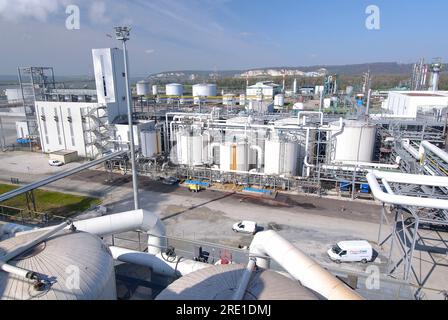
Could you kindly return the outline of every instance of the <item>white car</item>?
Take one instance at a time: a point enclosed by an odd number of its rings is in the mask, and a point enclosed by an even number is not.
[[[255,234],[257,231],[257,223],[252,221],[241,221],[239,222],[234,224],[232,228],[232,229],[234,232],[251,234]]]
[[[338,263],[345,262],[359,262],[366,263],[372,261],[373,257],[373,249],[369,242],[362,240],[360,241],[342,241],[337,244],[327,251],[330,259]]]
[[[64,163],[58,160],[49,160],[49,165],[52,166],[57,166],[57,167],[65,165],[64,164]]]

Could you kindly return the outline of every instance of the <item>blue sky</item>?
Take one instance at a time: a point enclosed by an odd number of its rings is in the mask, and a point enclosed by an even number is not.
[[[341,64],[390,61],[409,63],[423,57],[429,60],[435,57],[441,57],[448,61],[448,45],[445,22],[448,11],[448,2],[443,0],[408,1],[404,0],[270,0],[114,0],[100,1],[78,0],[0,0],[0,40],[2,47],[0,54],[0,74],[14,74],[18,65],[41,65],[54,66],[57,75],[92,74],[91,48],[118,46],[116,41],[106,36],[116,24],[129,24],[133,26],[132,39],[129,44],[132,73],[138,76],[168,70],[222,70],[277,66],[293,66],[327,64]],[[81,28],[77,30],[65,29],[66,6],[70,4],[76,4],[80,9]],[[368,5],[376,5],[380,8],[381,30],[369,30],[364,26],[367,15],[365,11]]]

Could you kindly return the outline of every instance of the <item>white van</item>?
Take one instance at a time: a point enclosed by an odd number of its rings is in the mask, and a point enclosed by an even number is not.
[[[337,244],[327,251],[328,254],[331,259],[332,260],[338,263],[345,262],[360,262],[365,263],[370,262],[373,258],[373,249],[371,245],[366,241],[362,240],[363,241],[342,241]]]
[[[254,234],[257,232],[257,223],[252,221],[241,221],[233,225],[232,230],[235,232],[243,233]]]

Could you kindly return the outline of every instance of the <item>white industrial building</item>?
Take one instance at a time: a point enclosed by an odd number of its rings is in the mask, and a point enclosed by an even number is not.
[[[36,101],[35,106],[42,150],[46,153],[50,153],[62,150],[76,151],[80,157],[95,158],[110,149],[109,141],[114,139],[110,124],[127,123],[127,112],[126,89],[123,54],[121,50],[116,48],[92,49],[94,70],[95,70],[96,91],[86,90],[55,90],[47,95],[46,101]]]
[[[382,108],[391,114],[392,116],[406,118],[417,118],[417,115],[423,113],[428,113],[439,112],[443,109],[448,107],[448,92],[444,91],[431,92],[427,91],[393,91],[389,93],[388,98],[383,103]]]
[[[247,87],[246,92],[246,98],[250,100],[267,100],[265,99],[273,100],[276,95],[282,93],[282,88],[281,86],[270,81],[266,81],[264,82],[259,82],[254,85]]]

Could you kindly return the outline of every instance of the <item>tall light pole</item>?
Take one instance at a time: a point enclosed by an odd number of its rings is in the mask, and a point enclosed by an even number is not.
[[[124,60],[125,76],[126,87],[127,107],[128,117],[129,133],[131,157],[132,173],[133,188],[134,200],[134,207],[136,211],[140,208],[138,192],[138,177],[137,172],[135,152],[134,133],[133,129],[132,108],[132,98],[130,88],[128,73],[128,63],[126,42],[130,39],[130,27],[115,27],[116,39],[122,41],[123,47]]]

